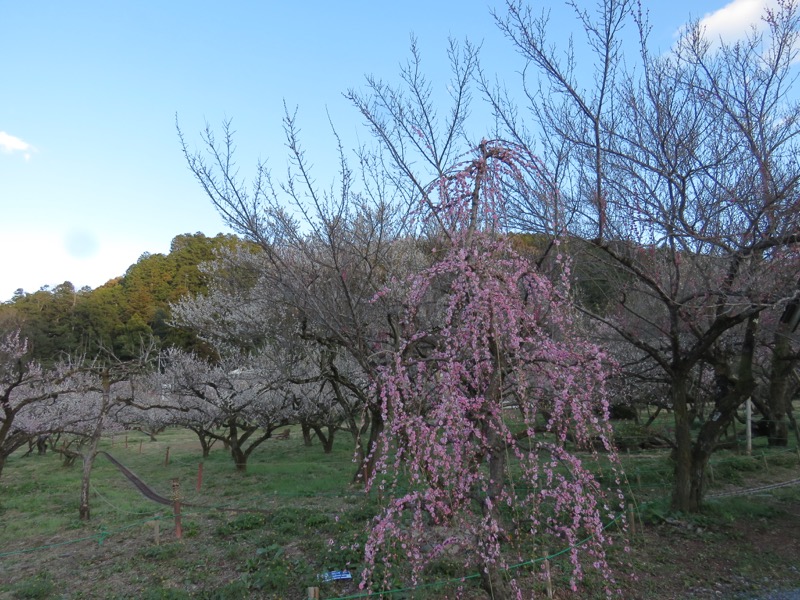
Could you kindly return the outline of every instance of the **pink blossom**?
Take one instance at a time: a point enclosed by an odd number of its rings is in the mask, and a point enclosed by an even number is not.
[[[570,304],[567,276],[554,284],[513,250],[509,237],[501,234],[503,178],[520,177],[521,170],[513,151],[484,141],[474,159],[464,163],[430,188],[440,194],[438,218],[448,226],[435,264],[407,281],[402,344],[381,371],[377,387],[387,424],[377,448],[379,475],[392,477],[389,486],[397,495],[376,519],[365,547],[367,563],[362,585],[372,585],[377,563],[386,566],[385,574],[402,557],[410,563],[412,584],[420,581],[426,564],[450,547],[476,550],[474,567],[485,572],[506,568],[511,541],[522,535],[554,534],[570,547],[573,589],[583,574],[583,558],[613,584],[602,546],[607,542],[600,513],[608,513],[605,491],[583,461],[597,458],[594,441],[607,450],[615,466],[605,387],[607,357],[578,334]],[[366,488],[387,486],[375,475]],[[411,490],[398,493],[403,476]],[[579,455],[567,449],[573,442],[583,451]],[[592,538],[580,548],[576,544],[588,534]],[[540,423],[541,415],[547,417],[543,432]]]

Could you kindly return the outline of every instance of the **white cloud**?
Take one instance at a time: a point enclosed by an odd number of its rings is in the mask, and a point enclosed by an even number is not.
[[[34,149],[32,145],[19,138],[0,130],[0,150],[5,153],[22,152],[25,159],[29,160]]]
[[[745,37],[755,25],[757,30],[761,30],[766,26],[762,18],[767,8],[774,8],[777,4],[777,0],[734,0],[712,13],[708,13],[700,19],[700,26],[704,29],[707,39],[713,42],[722,41],[729,44]]]

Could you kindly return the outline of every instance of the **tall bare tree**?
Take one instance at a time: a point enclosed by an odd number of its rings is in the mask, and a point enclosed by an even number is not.
[[[648,45],[648,25],[638,3],[628,0],[602,0],[594,13],[568,1],[581,25],[592,64],[579,63],[571,42],[562,52],[548,38],[547,14],[538,15],[520,2],[510,2],[496,21],[527,62],[525,86],[535,123],[527,128],[503,91],[484,77],[481,85],[508,134],[520,143],[537,144],[558,188],[574,211],[566,221],[568,233],[591,241],[615,281],[607,311],[584,303],[583,311],[604,324],[661,371],[674,415],[676,462],[673,508],[698,511],[702,502],[705,466],[722,431],[755,386],[751,367],[761,312],[774,307],[790,311],[796,300],[797,245],[800,240],[797,139],[800,128],[800,108],[792,96],[798,36],[798,8],[794,0],[783,0],[764,14],[765,32],[754,30],[737,43],[707,40],[700,22],[690,23],[669,53],[654,53]],[[689,384],[703,365],[711,365],[716,376],[712,410],[701,421],[697,436],[692,435],[692,423],[699,416]],[[638,32],[639,57],[623,54],[624,26]],[[538,221],[524,196],[517,200],[520,223]],[[541,133],[538,141],[528,131]]]
[[[475,65],[476,49],[469,47],[462,53],[454,42],[449,48],[453,67],[452,98],[449,115],[440,119],[435,110],[430,83],[422,75],[419,53],[412,42],[412,58],[402,72],[403,90],[393,88],[372,77],[367,80],[368,92],[347,94],[364,116],[377,141],[377,148],[362,148],[357,154],[359,172],[352,171],[340,141],[338,145],[338,178],[328,189],[318,187],[301,144],[295,114],[286,112],[284,124],[291,165],[286,180],[278,186],[264,164],[259,164],[250,183],[239,177],[234,157],[233,133],[229,123],[223,124],[221,141],[208,126],[202,135],[204,150],[192,151],[182,133],[181,140],[189,168],[230,227],[259,247],[257,284],[250,289],[247,305],[252,308],[255,295],[280,324],[264,334],[269,339],[294,337],[315,345],[326,362],[321,364],[318,373],[333,385],[333,389],[359,401],[363,409],[357,450],[362,462],[356,478],[363,481],[370,476],[372,451],[385,423],[375,387],[377,369],[385,362],[385,352],[397,344],[397,318],[401,311],[395,296],[378,294],[392,278],[401,279],[425,265],[426,259],[416,240],[419,230],[408,211],[429,193],[428,184],[447,170],[463,146],[463,125],[469,101],[469,85]],[[357,376],[340,368],[336,357],[347,354],[361,373]]]

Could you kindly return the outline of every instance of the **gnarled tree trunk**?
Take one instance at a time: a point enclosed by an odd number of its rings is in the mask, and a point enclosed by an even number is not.
[[[793,389],[792,380],[791,335],[800,321],[800,299],[795,299],[786,306],[781,316],[773,338],[773,348],[768,403],[769,436],[768,440],[769,446],[787,446],[789,438],[788,420]]]

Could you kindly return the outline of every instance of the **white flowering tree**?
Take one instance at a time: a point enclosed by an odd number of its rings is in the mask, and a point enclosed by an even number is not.
[[[250,354],[232,349],[220,352],[220,358],[212,363],[193,354],[178,350],[171,350],[166,354],[164,376],[170,394],[185,413],[179,422],[195,430],[205,447],[210,448],[210,440],[221,440],[229,450],[237,470],[244,471],[249,457],[258,446],[271,437],[275,430],[292,422],[294,411],[291,394],[282,387],[283,377],[266,356]]]
[[[50,421],[40,418],[42,414],[63,403],[64,395],[75,389],[74,368],[62,363],[48,369],[29,358],[29,344],[21,335],[19,331],[13,331],[0,337],[0,476],[7,459],[14,451],[24,445],[34,436],[50,433],[52,430]]]

